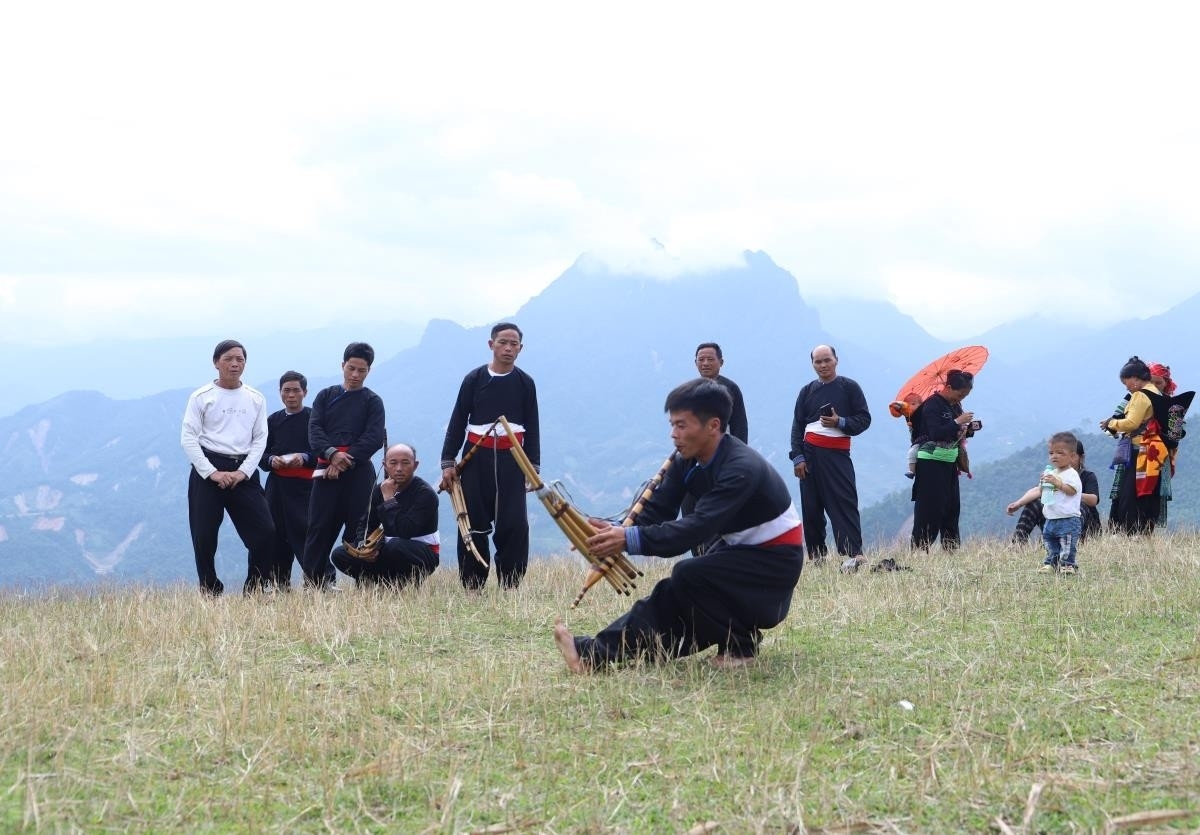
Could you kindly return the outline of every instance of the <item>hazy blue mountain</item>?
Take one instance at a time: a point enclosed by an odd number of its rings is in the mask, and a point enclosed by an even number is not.
[[[311,377],[338,371],[338,364],[329,362],[331,357],[338,357],[348,340],[359,339],[388,347],[383,359],[416,343],[422,329],[418,325],[398,323],[388,325],[375,322],[356,327],[338,326],[319,329],[138,340],[108,340],[59,346],[33,346],[23,343],[0,342],[6,359],[0,370],[0,389],[6,393],[0,404],[0,414],[11,414],[27,405],[39,403],[67,391],[98,391],[115,400],[146,397],[199,375],[198,379],[211,372],[211,350],[220,339],[235,338],[246,343],[248,352],[247,383],[269,388],[283,371],[294,368]]]
[[[1088,385],[1113,382],[1121,393],[1117,373],[1128,357],[1135,354],[1148,361],[1162,362],[1184,371],[1191,367],[1193,375],[1197,373],[1194,331],[1200,321],[1200,294],[1188,298],[1165,313],[1144,318],[1133,318],[1101,329],[1088,329],[1069,320],[1059,321],[1040,316],[1027,317],[990,329],[978,339],[995,354],[1004,356],[1015,362],[1029,362],[1048,369],[1064,354],[1075,355],[1067,361],[1068,367],[1077,368],[1082,376],[1077,379]],[[1197,382],[1181,378],[1187,389],[1195,388]],[[1137,313],[1136,307],[1130,307],[1131,317]]]
[[[0,437],[9,468],[3,513],[0,517],[0,568],[5,586],[24,581],[82,581],[99,575],[160,582],[180,576],[184,556],[190,552],[185,502],[186,482],[179,465],[178,427],[188,390],[174,390],[139,400],[115,401],[93,392],[74,392],[23,410],[0,421]]]
[[[1036,362],[1059,350],[1072,350],[1090,338],[1093,331],[1070,320],[1056,321],[1037,315],[994,327],[980,336],[979,343],[988,346],[991,351],[1007,357],[1014,362]]]
[[[902,313],[889,302],[845,299],[826,299],[819,302],[819,320],[826,331],[837,336],[839,354],[854,356],[862,350],[879,351],[882,347],[899,376],[914,371],[934,359],[966,343],[947,342],[931,336],[911,317]],[[880,341],[885,334],[887,342],[885,347]]]
[[[875,416],[873,426],[853,443],[863,508],[883,502],[894,510],[868,510],[869,518],[905,513],[905,423],[890,417],[885,408],[909,374],[953,346],[934,340],[887,304],[829,304],[820,312],[801,297],[795,278],[762,253],[746,253],[744,266],[667,279],[617,273],[586,255],[512,315],[526,333],[520,364],[538,381],[543,427],[543,477],[560,484],[588,514],[618,515],[671,449],[662,402],[670,388],[695,375],[693,356],[697,343],[716,340],[725,348],[725,373],[744,389],[752,443],[795,485],[787,455],[795,394],[813,376],[808,351],[827,341],[838,346],[842,373],[861,383]],[[179,444],[179,425],[188,392],[212,376],[207,340],[188,368],[157,369],[159,392],[132,401],[83,392],[60,395],[0,418],[0,441],[8,468],[0,503],[0,584],[94,579],[98,573],[121,580],[195,580],[184,503],[188,468]],[[1002,495],[1023,489],[1025,465],[1009,485],[988,464],[1039,444],[1054,430],[1093,426],[1121,396],[1115,372],[1130,353],[1170,360],[1184,383],[1197,375],[1194,352],[1183,345],[1200,303],[1196,298],[1165,315],[1080,337],[1074,351],[1050,348],[1035,361],[995,348],[967,404],[986,425],[969,446],[977,477],[964,486],[965,502],[993,481]],[[375,341],[379,357],[367,383],[386,400],[388,437],[415,444],[424,477],[435,480],[447,416],[464,373],[488,360],[488,329],[434,320],[408,348],[400,324]],[[309,334],[282,341],[276,350],[265,337],[244,335],[251,348],[248,376],[277,404],[274,379],[290,365],[310,375],[310,403],[319,386],[336,381],[343,344],[371,332],[348,328],[319,342]],[[535,500],[530,511],[535,553],[563,552],[566,541]],[[226,524],[218,566],[226,583],[242,580],[245,556],[231,527]],[[454,524],[446,501],[441,529],[445,544],[443,563],[453,565]],[[115,375],[106,367],[94,380],[107,386]],[[884,531],[894,520],[871,527]]]

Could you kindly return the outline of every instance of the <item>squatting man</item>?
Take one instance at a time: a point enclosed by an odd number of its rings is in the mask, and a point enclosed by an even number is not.
[[[715,542],[700,556],[675,562],[670,576],[658,582],[649,595],[594,637],[574,637],[561,621],[555,623],[555,642],[571,672],[580,673],[637,657],[668,658],[685,656],[716,645],[715,666],[731,669],[749,664],[759,652],[761,630],[775,626],[785,619],[803,564],[802,525],[783,479],[763,457],[725,430],[733,405],[727,389],[715,381],[702,378],[683,383],[668,395],[665,406],[676,452],[659,488],[648,499],[636,525],[625,527],[592,520],[601,529],[587,540],[588,549],[601,558],[622,552],[669,557],[682,554],[702,542]],[[690,495],[696,499],[692,513],[678,517],[683,499]]]

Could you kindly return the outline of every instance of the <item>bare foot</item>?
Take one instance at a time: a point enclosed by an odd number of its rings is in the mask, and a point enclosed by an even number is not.
[[[714,668],[722,670],[731,670],[749,667],[755,663],[756,657],[750,657],[736,656],[725,654],[718,654],[710,659],[710,663]]]
[[[577,674],[585,673],[590,671],[590,667],[581,657],[576,649],[573,636],[560,619],[555,619],[554,636],[556,644],[565,661],[570,672]]]

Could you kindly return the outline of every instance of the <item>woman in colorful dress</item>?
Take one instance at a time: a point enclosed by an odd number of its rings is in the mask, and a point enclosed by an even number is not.
[[[1130,534],[1151,534],[1158,523],[1162,509],[1162,475],[1165,471],[1169,480],[1169,452],[1162,437],[1160,424],[1155,415],[1155,401],[1162,398],[1162,392],[1153,384],[1149,366],[1135,355],[1129,359],[1118,373],[1130,396],[1121,417],[1113,417],[1101,422],[1100,429],[1110,433],[1122,433],[1129,438],[1130,459],[1117,469],[1112,493],[1113,501],[1110,513],[1110,523],[1114,532]]]

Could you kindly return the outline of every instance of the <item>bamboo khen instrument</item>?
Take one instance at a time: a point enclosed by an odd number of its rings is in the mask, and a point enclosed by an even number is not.
[[[514,442],[511,447],[511,451],[524,475],[543,505],[571,543],[603,578],[620,594],[630,595],[636,584],[632,581],[642,574],[623,553],[611,558],[602,558],[592,553],[585,542],[597,530],[586,517],[566,499],[556,487],[545,485],[521,445]],[[511,439],[517,434],[512,430],[505,417],[501,416],[498,420]]]
[[[622,522],[622,527],[631,527],[644,508],[645,504],[663,480],[674,458],[674,453],[668,456],[635,502]],[[576,608],[590,589],[594,585],[601,579],[611,562],[610,558],[603,558],[606,568],[602,570],[594,566],[590,569],[581,590],[571,605],[572,609]]]
[[[482,565],[486,568],[488,564],[479,551],[473,540],[465,499],[460,481],[456,479],[450,484],[449,493],[456,519],[456,523],[461,537],[468,552]]]
[[[479,551],[473,540],[465,499],[462,489],[461,483],[457,477],[499,422],[497,419],[454,467],[456,478],[450,483],[449,494],[456,519],[456,523],[461,537],[468,552],[483,566],[487,568],[488,564]]]
[[[378,557],[380,548],[385,539],[382,520],[374,531],[364,531],[361,539],[357,544],[343,538],[343,546],[350,555],[368,562],[374,562]],[[384,460],[379,474],[384,477],[377,480],[376,488],[387,478],[386,469],[386,460],[388,445],[386,425],[383,429],[383,442]],[[373,505],[374,487],[368,497],[367,513],[364,519],[364,525],[369,519]]]

